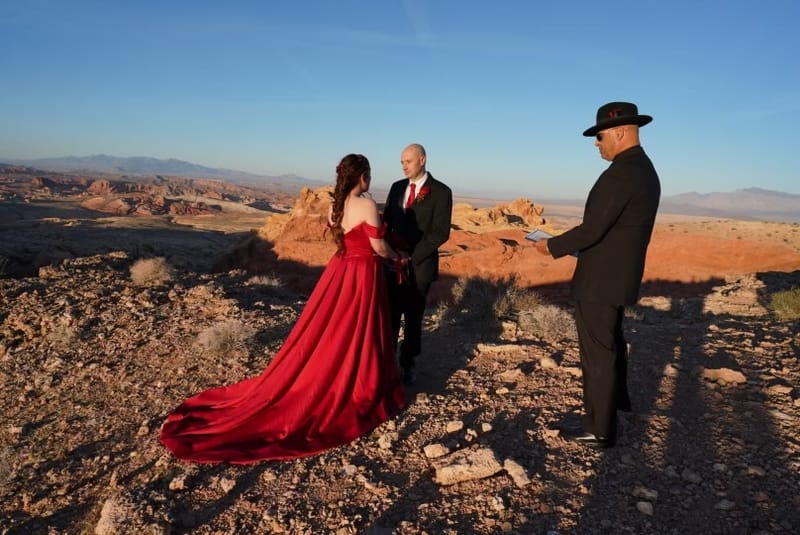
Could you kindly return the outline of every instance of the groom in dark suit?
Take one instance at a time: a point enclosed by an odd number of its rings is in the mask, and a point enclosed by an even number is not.
[[[409,257],[407,266],[400,271],[404,273],[402,282],[394,271],[388,278],[395,344],[397,348],[401,319],[405,319],[403,341],[399,348],[399,357],[405,384],[410,385],[415,381],[415,357],[421,353],[421,334],[423,317],[427,296],[431,283],[438,278],[439,257],[437,249],[449,239],[452,211],[452,193],[449,187],[434,178],[426,169],[426,151],[420,144],[411,144],[401,152],[401,164],[406,178],[397,181],[391,186],[384,209],[384,220],[387,225],[387,239],[393,247],[406,253]]]
[[[595,125],[584,131],[583,136],[594,136],[602,158],[612,162],[596,181],[587,198],[582,223],[562,234],[536,243],[538,251],[556,258],[577,252],[578,258],[572,281],[583,381],[583,430],[565,431],[566,437],[592,447],[611,447],[616,441],[617,410],[631,411],[627,385],[627,345],[623,333],[624,306],[637,302],[648,247],[660,198],[660,182],[653,165],[639,143],[639,128],[652,121],[652,117],[639,114],[635,104],[624,102],[612,102],[599,108]]]

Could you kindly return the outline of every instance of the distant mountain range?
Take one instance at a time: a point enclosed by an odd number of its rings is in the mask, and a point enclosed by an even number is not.
[[[698,215],[725,218],[747,219],[767,221],[777,221],[800,222],[800,195],[757,188],[747,188],[729,192],[715,192],[704,194],[693,192],[663,197],[661,201],[659,211],[666,213],[689,215]]]
[[[198,178],[208,178],[253,185],[280,184],[322,185],[321,181],[310,179],[293,174],[274,176],[261,175],[228,169],[212,168],[176,159],[159,159],[148,157],[119,157],[101,154],[81,157],[72,156],[25,160],[0,158],[0,162],[51,171],[78,171],[132,175],[165,175]]]
[[[28,160],[4,159],[0,156],[0,162],[53,171],[78,171],[134,175],[167,175],[198,178],[211,178],[245,185],[264,186],[293,186],[302,185],[317,187],[327,183],[291,174],[275,176],[260,175],[229,169],[212,168],[176,159],[159,159],[147,157],[118,157],[101,154],[82,157],[73,156]],[[742,219],[800,222],[800,195],[757,188],[748,188],[729,192],[715,192],[704,194],[694,192],[662,197],[660,211],[664,213]],[[574,201],[581,206],[583,201]]]

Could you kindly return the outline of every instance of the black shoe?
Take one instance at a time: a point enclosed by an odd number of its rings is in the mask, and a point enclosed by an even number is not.
[[[598,436],[592,433],[581,431],[576,433],[566,432],[562,432],[562,435],[568,440],[594,448],[601,449],[609,448],[614,446],[614,440],[611,438]]]
[[[412,386],[416,381],[416,376],[415,371],[413,367],[404,367],[402,370],[402,381],[405,386]]]

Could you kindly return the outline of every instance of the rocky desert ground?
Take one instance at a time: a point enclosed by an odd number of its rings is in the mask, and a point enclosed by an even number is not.
[[[622,414],[618,446],[598,452],[564,441],[551,426],[574,417],[580,407],[580,371],[568,291],[572,259],[550,260],[535,254],[522,236],[535,225],[558,233],[574,222],[574,213],[550,216],[549,208],[524,199],[489,208],[456,205],[452,238],[442,250],[442,272],[428,314],[418,383],[408,390],[409,406],[403,413],[353,443],[307,459],[242,466],[186,464],[175,460],[158,443],[158,429],[166,414],[189,394],[261,373],[289,331],[334,246],[322,235],[326,192],[306,190],[290,196],[170,177],[135,182],[119,177],[79,177],[5,168],[0,174],[0,406],[0,534],[238,534],[242,533],[343,534],[796,533],[800,528],[800,375],[798,322],[779,320],[769,309],[771,295],[800,285],[800,225],[660,216],[649,254],[642,299],[626,316],[634,412]]]

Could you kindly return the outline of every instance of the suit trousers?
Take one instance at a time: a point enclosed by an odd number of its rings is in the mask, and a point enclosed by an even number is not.
[[[389,271],[387,275],[392,324],[395,346],[399,351],[400,364],[405,368],[413,367],[415,357],[421,353],[421,340],[422,324],[430,283],[420,285],[414,282],[412,273],[411,280],[398,284],[395,273]],[[403,340],[398,349],[398,342],[401,323],[404,327]]]
[[[584,407],[583,424],[584,430],[600,437],[615,439],[617,430],[616,410],[630,410],[630,401],[627,385],[627,346],[623,331],[624,306],[593,302],[579,299],[575,305],[575,317],[579,340],[580,358],[583,377],[583,403]]]

